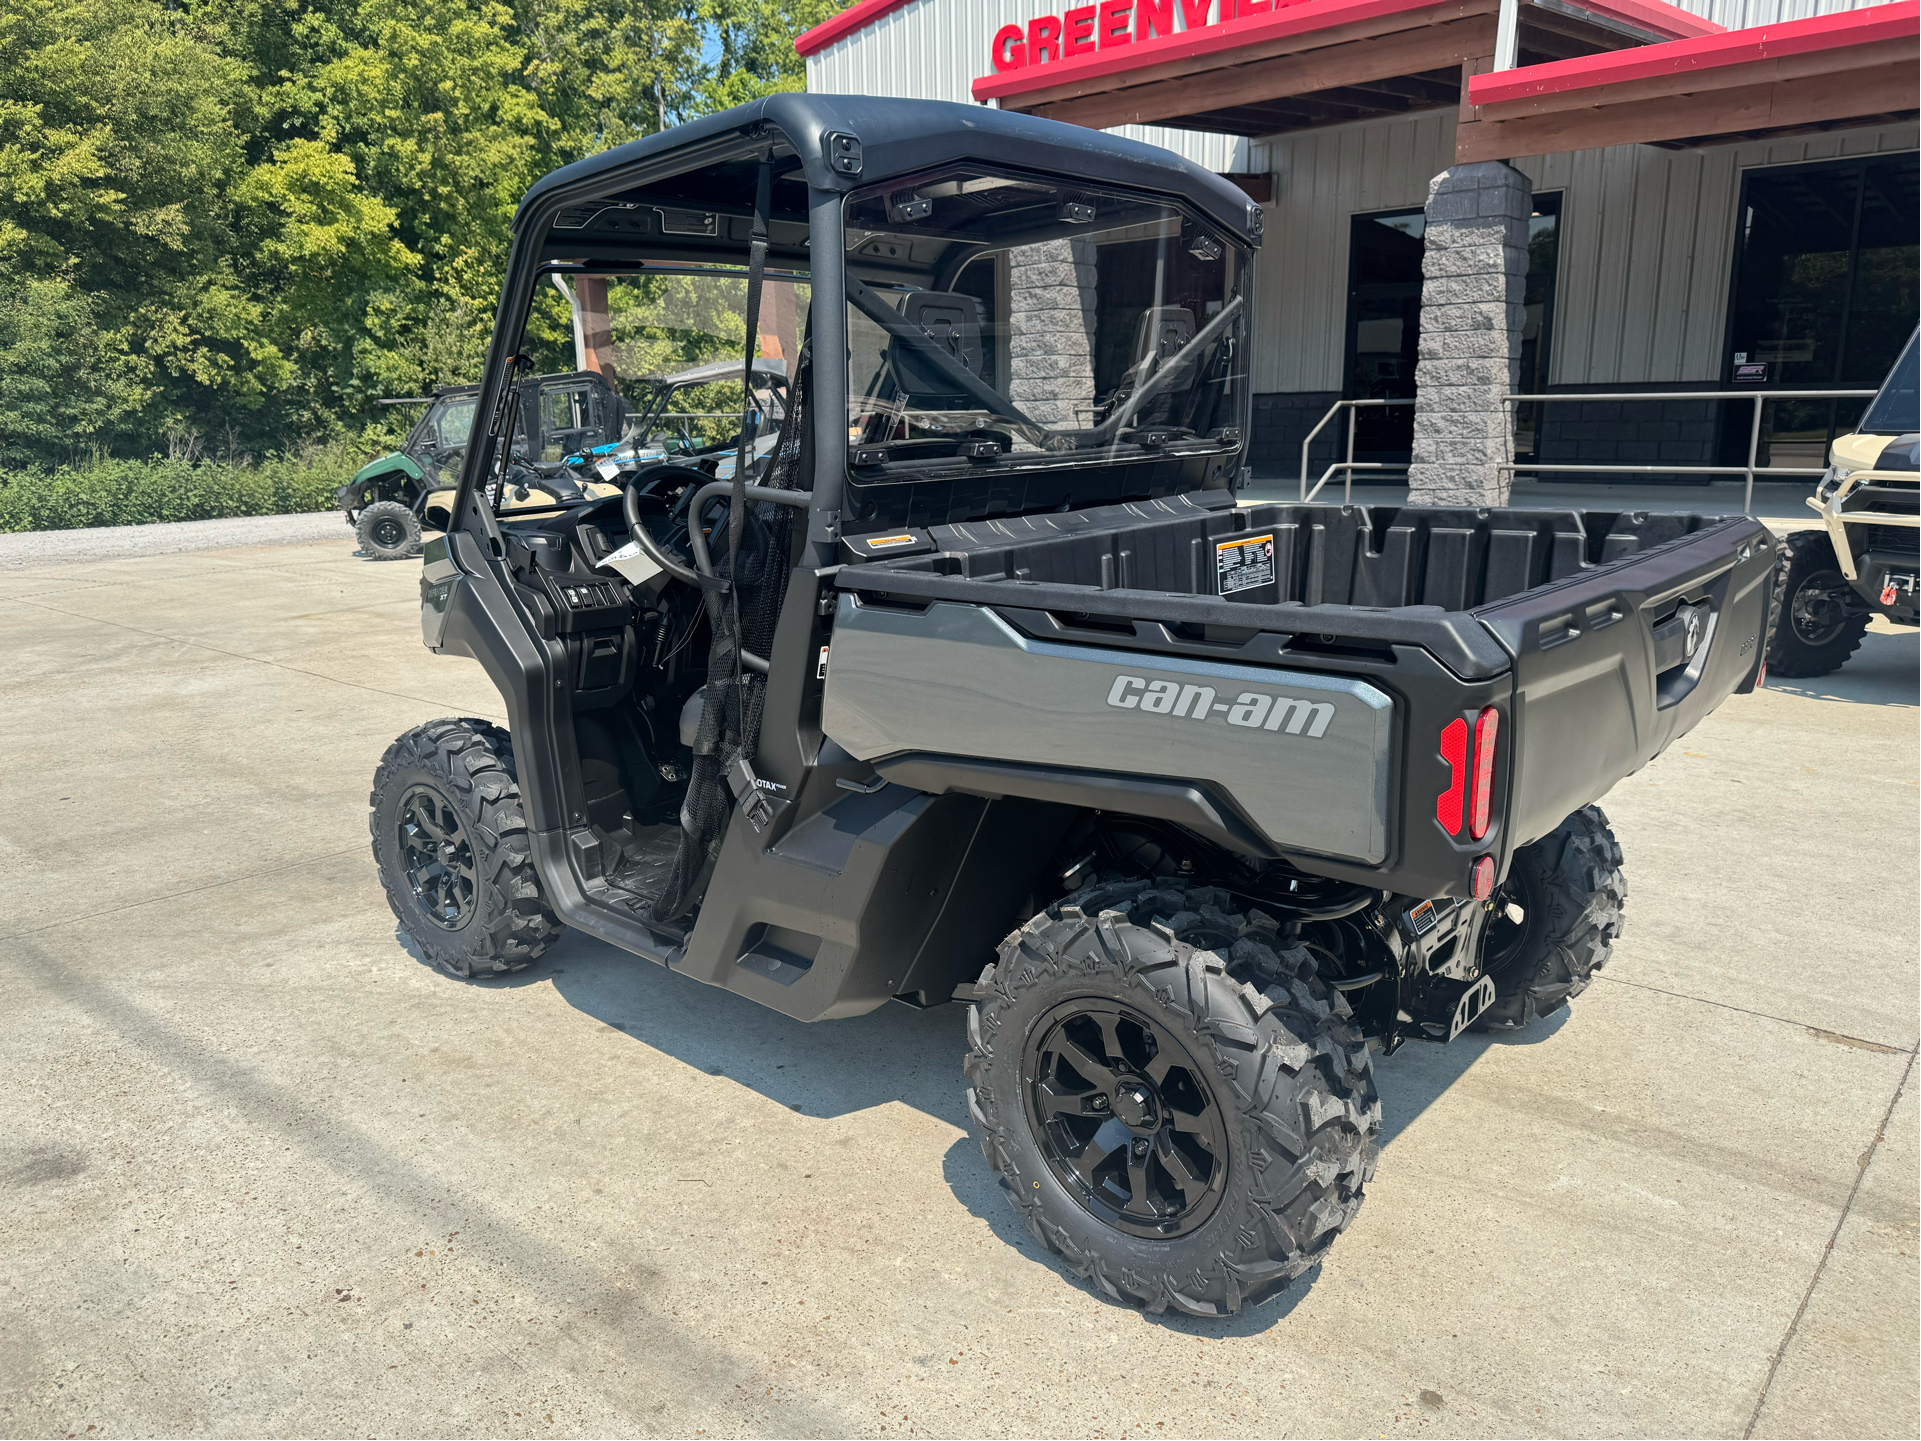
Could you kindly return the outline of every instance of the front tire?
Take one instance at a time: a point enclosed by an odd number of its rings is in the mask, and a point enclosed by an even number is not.
[[[1144,1310],[1221,1316],[1272,1298],[1316,1262],[1354,1217],[1374,1168],[1381,1113],[1368,1047],[1339,992],[1323,985],[1305,948],[1282,949],[1271,921],[1234,914],[1225,891],[1135,880],[1092,887],[1038,915],[1007,938],[980,981],[986,998],[969,1008],[968,1102],[988,1164],[1002,1177],[1031,1232],[1053,1253],[1115,1301]]]
[[[1610,955],[1612,941],[1622,933],[1626,889],[1621,850],[1599,806],[1589,805],[1569,816],[1553,833],[1516,851],[1507,880],[1493,898],[1494,911],[1483,940],[1483,967],[1495,982],[1496,999],[1475,1022],[1476,1030],[1512,1031],[1562,1008],[1583,992]]]
[[[424,956],[451,974],[465,979],[524,970],[563,929],[542,894],[533,862],[508,732],[483,720],[445,719],[414,728],[391,745],[377,768],[370,800],[373,853],[391,909]]]
[[[1824,530],[1805,530],[1789,535],[1785,542],[1784,573],[1779,617],[1767,659],[1771,673],[1789,678],[1814,678],[1838,670],[1859,648],[1870,618],[1841,571],[1832,540]]]
[[[396,501],[382,500],[367,506],[362,510],[355,524],[355,533],[365,553],[375,560],[400,560],[416,555],[421,551],[422,533],[420,522],[409,507]]]

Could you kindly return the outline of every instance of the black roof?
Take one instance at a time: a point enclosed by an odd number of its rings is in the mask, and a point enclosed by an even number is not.
[[[1258,242],[1258,208],[1231,182],[1165,149],[1071,124],[991,108],[947,102],[857,96],[783,93],[709,116],[583,159],[544,176],[524,195],[515,224],[557,190],[575,197],[592,190],[588,183],[604,174],[610,187],[624,184],[622,172],[656,168],[659,160],[681,150],[704,151],[728,136],[771,125],[793,145],[811,186],[847,191],[957,160],[977,160],[1084,178],[1091,185],[1119,185],[1179,197],[1235,234]],[[859,173],[848,175],[828,165],[826,146],[829,135],[853,136],[860,144]]]

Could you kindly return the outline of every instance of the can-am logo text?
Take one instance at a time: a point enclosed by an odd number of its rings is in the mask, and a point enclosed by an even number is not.
[[[1221,713],[1232,726],[1318,738],[1324,734],[1334,714],[1333,704],[1243,690],[1232,702],[1218,699],[1215,687],[1122,675],[1116,677],[1107,695],[1108,706],[1205,721]]]

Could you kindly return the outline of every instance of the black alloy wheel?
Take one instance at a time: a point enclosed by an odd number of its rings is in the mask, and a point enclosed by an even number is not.
[[[1133,1236],[1164,1238],[1182,1235],[1205,1223],[1219,1202],[1227,1169],[1228,1129],[1204,1070],[1167,1029],[1139,1011],[1092,996],[1061,1004],[1032,1031],[1022,1066],[1030,1121],[1050,1169],[1079,1203],[1100,1220]]]
[[[398,805],[396,819],[396,851],[405,880],[426,918],[444,930],[457,931],[464,927],[475,910],[476,880],[472,846],[456,806],[430,786],[419,783],[406,791]]]
[[[1788,620],[1798,640],[1806,647],[1828,646],[1840,636],[1850,616],[1852,592],[1848,583],[1837,568],[1812,572],[1803,579],[1790,598]]]

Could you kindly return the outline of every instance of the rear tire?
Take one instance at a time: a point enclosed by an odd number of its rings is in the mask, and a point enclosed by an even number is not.
[[[1514,1030],[1562,1008],[1587,988],[1595,972],[1609,959],[1612,940],[1622,932],[1626,889],[1621,850],[1599,806],[1589,805],[1569,816],[1553,833],[1515,852],[1507,880],[1494,896],[1494,914],[1484,940],[1483,965],[1495,982],[1496,998],[1474,1025],[1484,1031]],[[1508,907],[1520,910],[1520,920],[1513,919]]]
[[[395,560],[408,558],[421,552],[422,530],[419,520],[408,506],[395,501],[378,501],[362,509],[355,525],[355,532],[365,553],[375,560]]]
[[[483,720],[443,719],[415,728],[390,745],[377,770],[370,799],[373,852],[391,909],[424,956],[451,974],[465,979],[523,970],[549,946],[563,928],[544,899],[533,863],[508,732]]]
[[[980,980],[986,998],[968,1010],[967,1100],[988,1164],[1002,1177],[1030,1231],[1073,1272],[1122,1305],[1219,1317],[1273,1297],[1318,1261],[1355,1214],[1375,1164],[1381,1113],[1369,1049],[1340,993],[1324,986],[1306,949],[1280,950],[1272,920],[1230,912],[1227,891],[1138,881],[1090,886],[1010,934]]]
[[[1832,540],[1824,530],[1806,530],[1791,534],[1785,541],[1784,572],[1779,617],[1768,655],[1768,671],[1783,678],[1813,678],[1838,670],[1858,649],[1870,618],[1841,571]]]

